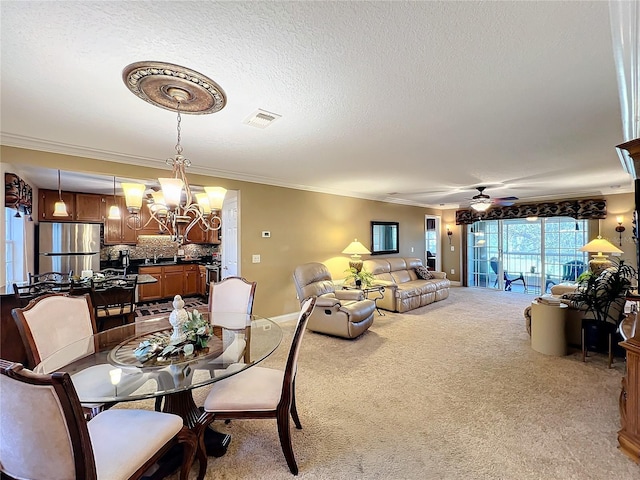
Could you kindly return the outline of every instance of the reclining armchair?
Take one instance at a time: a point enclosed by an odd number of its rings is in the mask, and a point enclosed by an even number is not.
[[[314,262],[298,266],[295,270],[293,276],[298,298],[301,304],[308,298],[313,296],[317,297],[316,307],[309,318],[307,326],[310,330],[335,336],[350,338],[358,337],[372,325],[375,308],[375,302],[364,298],[363,292],[359,290],[336,290],[327,267],[323,264]]]

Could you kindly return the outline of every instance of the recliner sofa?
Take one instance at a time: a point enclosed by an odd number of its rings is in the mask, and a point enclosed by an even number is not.
[[[362,290],[336,290],[330,273],[326,266],[322,263],[312,262],[296,267],[293,276],[298,298],[301,304],[308,298],[313,296],[317,297],[316,305],[307,323],[307,328],[313,331],[346,338],[355,338],[362,334],[372,325],[375,308],[375,302],[364,298]]]
[[[391,311],[401,313],[424,306],[428,304],[448,298],[451,282],[446,277],[446,272],[430,271],[434,278],[426,280],[419,278],[415,271],[417,267],[423,266],[421,259],[414,258],[390,257],[365,260],[363,264],[363,269],[373,274],[375,281],[375,285],[381,285],[385,287],[384,298],[377,300],[377,307]]]

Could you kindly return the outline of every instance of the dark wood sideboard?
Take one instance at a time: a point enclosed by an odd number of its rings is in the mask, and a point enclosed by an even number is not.
[[[625,340],[619,344],[626,350],[626,373],[622,380],[622,386],[619,403],[621,420],[621,428],[618,434],[618,440],[621,451],[627,455],[635,461],[640,463],[640,325],[637,314],[631,314],[624,322],[628,328],[623,334]]]
[[[20,307],[19,302],[13,294],[2,294],[0,297],[0,358],[10,361],[21,363],[28,367],[27,361],[27,357],[23,342],[15,322],[11,314],[11,309]]]

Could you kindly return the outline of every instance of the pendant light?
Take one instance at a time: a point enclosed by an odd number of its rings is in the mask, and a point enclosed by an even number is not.
[[[54,205],[54,211],[52,216],[57,217],[68,217],[69,215],[67,211],[66,205],[64,201],[62,200],[61,191],[60,170],[58,170],[58,187],[59,199]]]
[[[110,206],[107,219],[111,220],[120,220],[121,218],[120,210],[117,204],[116,193],[116,179],[114,175],[113,180],[113,202],[114,202],[112,206]]]

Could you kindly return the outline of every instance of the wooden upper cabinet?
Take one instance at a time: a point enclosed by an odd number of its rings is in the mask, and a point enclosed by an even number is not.
[[[105,213],[105,199],[103,195],[68,192],[62,192],[62,198],[66,206],[69,215],[66,217],[54,217],[53,214],[55,202],[60,198],[57,190],[50,190],[40,189],[39,194],[39,212],[38,216],[40,220],[44,220],[60,222],[94,222],[98,223],[103,221]]]
[[[105,209],[106,203],[104,195],[93,194],[75,193],[75,203],[74,220],[78,221],[95,222],[102,222],[105,217]]]
[[[59,222],[74,221],[73,214],[75,210],[75,194],[68,192],[62,192],[62,199],[65,203],[67,211],[69,215],[66,217],[54,217],[53,215],[55,203],[59,200],[59,195],[57,190],[50,190],[40,189],[39,192],[38,216],[40,220],[46,220]]]
[[[111,220],[105,217],[104,224],[104,242],[106,245],[121,244],[136,244],[137,234],[135,229],[129,227],[128,224],[129,212],[127,211],[126,204],[124,197],[116,197],[116,203],[120,210],[121,219]],[[105,210],[108,214],[108,209],[113,203],[113,197],[106,197],[106,203]]]

